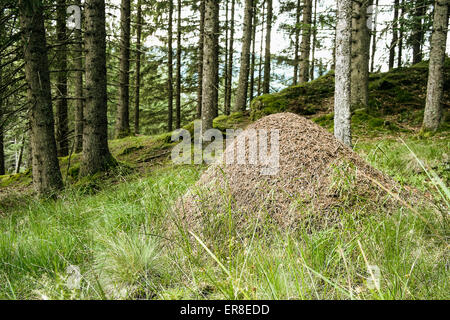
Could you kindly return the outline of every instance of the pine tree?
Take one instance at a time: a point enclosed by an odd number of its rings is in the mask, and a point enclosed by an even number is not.
[[[218,36],[215,32],[216,22],[219,19],[217,7],[218,3],[214,0],[205,0],[205,7],[204,43],[203,60],[203,75],[202,90],[203,94],[202,99],[202,132],[212,128],[212,124],[215,112],[215,99],[217,87],[215,84],[216,72],[216,68],[214,65],[218,60],[216,57],[217,53],[216,46]]]
[[[336,57],[335,80],[335,93],[334,116],[334,133],[335,137],[347,145],[351,146],[351,75],[351,52],[352,30],[352,0],[339,0],[338,7],[336,33]]]
[[[58,72],[57,76],[56,91],[57,98],[55,103],[56,117],[56,137],[58,156],[63,157],[69,155],[69,150],[68,135],[69,131],[68,124],[68,108],[67,97],[68,93],[67,74],[67,45],[66,22],[66,0],[57,0],[56,4],[57,22],[56,26],[58,47],[56,49],[56,68]]]
[[[267,10],[266,33],[265,45],[264,68],[264,72],[263,93],[267,95],[270,91],[271,69],[271,35],[273,15],[272,0],[267,0]]]
[[[83,77],[83,54],[82,33],[80,29],[75,29],[75,44],[74,48],[75,54],[74,63],[76,71],[75,72],[75,93],[76,97],[75,120],[75,150],[77,153],[82,151],[83,142],[84,102]],[[76,4],[81,7],[81,0],[77,0]]]
[[[253,0],[245,0],[244,26],[242,43],[241,56],[241,61],[239,77],[238,87],[234,104],[233,109],[234,112],[243,111],[246,109],[248,88],[248,83],[250,64],[250,52],[252,29],[252,14]]]
[[[27,1],[19,0],[19,7],[20,22],[24,52],[25,72],[28,87],[29,113],[29,118],[31,129],[32,163],[33,184],[39,195],[43,196],[51,194],[63,187],[62,178],[57,157],[57,149],[55,135],[50,83],[49,67],[43,15],[43,4],[39,1],[36,6],[30,6]]]
[[[168,29],[168,62],[167,60],[168,66],[168,78],[167,82],[168,90],[168,130],[170,133],[173,129],[173,49],[172,45],[173,39],[173,12],[174,8],[173,4],[173,0],[169,0],[169,6]]]
[[[304,0],[303,18],[302,27],[302,39],[300,48],[299,79],[299,84],[304,83],[309,81],[310,63],[309,59],[311,47],[311,40],[312,6],[312,0]]]
[[[137,5],[136,28],[136,61],[135,84],[135,101],[134,124],[134,132],[136,135],[140,133],[140,97],[141,75],[141,52],[142,48],[141,44],[142,30],[142,23],[143,25],[142,16],[142,7],[141,0],[138,0]]]
[[[121,28],[120,45],[120,60],[119,83],[119,98],[116,121],[116,138],[121,138],[130,135],[129,116],[129,83],[130,61],[130,38],[131,6],[130,0],[121,0],[121,9],[120,24]]]
[[[83,133],[83,156],[80,174],[82,176],[93,174],[103,171],[116,164],[115,160],[112,156],[109,150],[107,138],[107,124],[107,90],[106,67],[106,40],[105,17],[105,0],[85,0],[85,45],[86,55],[85,59],[86,79],[86,90],[85,119]]]
[[[444,80],[444,67],[448,25],[448,17],[450,1],[448,0],[436,0],[434,13],[433,32],[431,42],[431,49],[429,67],[426,103],[423,124],[423,129],[434,131],[439,128],[442,116],[442,103]]]

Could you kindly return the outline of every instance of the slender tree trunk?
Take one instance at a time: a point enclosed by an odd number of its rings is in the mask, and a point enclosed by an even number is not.
[[[338,0],[337,17],[336,57],[335,80],[335,94],[334,117],[334,133],[335,137],[347,145],[351,146],[351,63],[351,49],[352,27],[352,0]]]
[[[267,0],[267,11],[266,34],[265,52],[264,63],[264,74],[263,93],[267,95],[270,91],[271,68],[271,35],[273,15],[272,0]]]
[[[435,0],[435,7],[433,25],[433,32],[431,42],[431,48],[426,101],[423,124],[423,129],[434,131],[439,128],[442,116],[442,103],[444,80],[444,73],[445,53],[446,47],[450,0]]]
[[[395,0],[394,3],[394,15],[392,27],[393,28],[393,32],[392,41],[390,46],[389,63],[389,70],[391,70],[394,68],[395,56],[395,51],[398,41],[398,26],[399,6],[399,0]]]
[[[214,117],[215,91],[217,88],[214,81],[216,76],[216,70],[214,64],[218,59],[214,56],[217,54],[216,45],[216,39],[218,35],[215,32],[216,22],[219,18],[216,8],[217,4],[215,0],[205,0],[205,20],[204,41],[203,64],[203,75],[202,90],[203,94],[202,103],[202,132],[212,128],[212,125]]]
[[[317,35],[317,0],[315,0],[314,3],[314,13],[313,22],[312,33],[313,37],[312,44],[312,49],[310,73],[310,80],[314,80],[315,66],[315,47]]]
[[[116,122],[116,138],[121,138],[130,135],[129,118],[129,81],[130,59],[130,31],[131,9],[131,5],[130,0],[121,0],[121,16],[120,23],[121,27],[120,48],[120,60],[119,83],[119,98]]]
[[[142,25],[143,21],[142,20],[142,15],[141,0],[138,0],[137,4],[136,29],[136,62],[135,95],[135,101],[134,124],[134,132],[136,135],[140,133],[140,99],[141,69],[141,47]]]
[[[224,27],[225,31],[225,44],[224,46],[225,50],[224,55],[225,61],[223,70],[224,76],[224,114],[228,114],[226,112],[226,92],[228,84],[228,73],[227,75],[228,69],[228,47],[229,27],[229,0],[226,0],[225,5],[225,23]]]
[[[197,99],[197,105],[196,116],[199,120],[201,118],[202,100],[202,90],[203,68],[203,59],[204,29],[205,7],[205,0],[201,0],[200,7],[199,35],[198,52],[198,76]]]
[[[367,23],[367,8],[371,0],[364,0],[360,2],[353,1],[353,12],[352,27],[353,31],[352,38],[352,46],[351,50],[352,56],[352,88],[351,92],[352,102],[352,108],[368,106],[368,89],[370,45],[370,35]]]
[[[265,0],[263,0],[262,18],[261,31],[261,38],[259,54],[259,61],[258,80],[258,96],[260,96],[262,91],[262,75],[263,55],[263,42],[264,36],[265,16],[265,4],[266,4]]]
[[[75,50],[77,57],[74,61],[75,67],[78,71],[75,72],[75,94],[78,98],[75,103],[76,103],[75,118],[75,151],[78,153],[82,151],[83,141],[83,126],[84,118],[83,120],[84,108],[84,99],[81,99],[84,97],[83,82],[83,64],[83,55],[82,34],[81,30],[75,28]],[[80,6],[82,2],[79,0],[75,3]]]
[[[241,54],[241,63],[239,77],[238,87],[234,104],[233,109],[234,112],[245,111],[246,107],[247,96],[248,88],[248,81],[250,65],[250,52],[252,29],[252,14],[253,0],[245,0],[245,7],[243,33],[242,45]]]
[[[21,144],[20,148],[16,165],[14,173],[16,174],[20,173],[20,171],[22,163],[24,149],[25,141],[25,135],[24,133],[21,140]]]
[[[415,6],[413,12],[413,28],[411,38],[412,42],[413,54],[413,65],[422,61],[422,44],[424,36],[423,35],[423,22],[422,24],[424,13],[425,15],[426,9],[425,0],[415,0]]]
[[[215,33],[214,42],[214,46],[215,50],[213,67],[214,69],[214,81],[215,89],[213,92],[213,103],[214,101],[213,114],[214,118],[218,116],[219,85],[219,49],[220,21],[220,8],[219,1],[215,1],[215,7],[214,7],[216,11],[215,15],[218,18],[214,20],[215,24],[214,25],[214,35]]]
[[[376,0],[376,2],[374,12],[373,26],[372,35],[372,44],[371,63],[370,72],[374,72],[375,61],[375,57],[377,44],[377,30],[378,6],[379,0]]]
[[[404,30],[404,20],[405,6],[405,2],[406,1],[402,0],[401,5],[401,11],[399,25],[399,45],[397,66],[399,69],[402,65],[403,46]]]
[[[67,92],[67,48],[66,41],[67,43],[66,28],[66,0],[57,0],[57,22],[56,26],[57,32],[57,41],[59,45],[56,50],[56,58],[57,70],[59,70],[57,77],[56,92],[57,96],[56,105],[56,137],[58,156],[62,157],[67,156],[69,151],[68,142],[68,134],[69,130],[68,125],[68,115]]]
[[[30,104],[29,116],[31,128],[31,139],[33,158],[32,170],[33,174],[33,183],[38,194],[42,196],[51,194],[63,187],[62,178],[57,157],[57,149],[55,137],[49,70],[42,4],[32,9],[22,0],[19,3],[20,23],[21,27],[24,52],[25,70],[25,74],[28,85],[28,97]]]
[[[250,89],[249,98],[250,104],[254,97],[255,81],[255,69],[256,55],[255,57],[256,51],[256,37],[257,15],[257,9],[256,11],[257,0],[253,0],[252,15],[253,15],[252,30],[252,35],[251,39],[252,43],[251,64],[250,69]]]
[[[312,0],[304,0],[303,20],[302,33],[302,40],[300,50],[300,61],[299,66],[300,70],[299,75],[299,84],[304,83],[309,81],[310,63],[309,59],[310,55],[311,43],[311,36],[312,4]]]
[[[3,115],[3,92],[0,92],[0,175],[4,175],[5,173],[5,164],[4,143],[4,136]],[[0,39],[2,39],[5,35],[4,29],[4,25],[0,23]],[[1,66],[0,68],[0,86],[4,85],[3,84],[3,74]],[[0,8],[0,20],[2,20],[4,15],[3,14],[3,8]],[[2,65],[2,60],[0,55],[0,65]]]
[[[228,115],[230,114],[231,104],[231,93],[233,74],[233,67],[234,45],[234,32],[235,4],[235,0],[231,0],[231,11],[230,32],[230,36],[228,53],[228,57],[227,84],[225,90],[225,114]]]
[[[86,90],[85,119],[83,133],[83,158],[80,172],[81,176],[89,175],[106,170],[117,163],[110,153],[107,140],[108,136],[107,131],[108,127],[107,116],[107,89],[106,66],[106,40],[105,17],[105,0],[85,0],[85,45],[86,55],[85,59],[86,79]]]
[[[178,0],[177,5],[177,14],[178,12],[177,21],[177,49],[176,58],[177,62],[176,73],[176,129],[179,129],[181,126],[181,51],[182,53],[181,44],[181,7],[182,5],[181,0]]]
[[[173,129],[173,50],[172,46],[173,40],[173,11],[174,9],[173,4],[173,0],[169,0],[169,10],[168,33],[168,130],[170,133]]]
[[[299,54],[300,31],[300,25],[301,5],[301,1],[297,0],[296,11],[296,20],[295,31],[294,60],[294,68],[293,81],[293,85],[297,85],[298,79]]]

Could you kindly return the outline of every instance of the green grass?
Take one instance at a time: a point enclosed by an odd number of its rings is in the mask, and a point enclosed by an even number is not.
[[[263,223],[255,218],[242,233],[229,219],[235,212],[219,216],[218,227],[213,236],[193,235],[182,229],[173,231],[173,204],[201,175],[204,167],[167,165],[144,176],[135,174],[116,177],[115,182],[99,181],[95,191],[87,193],[83,186],[74,185],[64,192],[57,201],[39,201],[29,196],[11,193],[10,200],[0,204],[0,299],[102,299],[125,298],[165,299],[446,299],[450,297],[448,262],[448,208],[444,200],[449,180],[448,162],[449,140],[437,135],[428,139],[410,138],[406,140],[407,146],[397,139],[360,141],[356,145],[356,150],[373,165],[403,183],[428,193],[434,203],[419,213],[406,205],[390,215],[378,210],[355,220],[355,212],[342,212],[336,224],[313,232],[304,226],[295,231],[282,230],[269,222]],[[381,273],[380,288],[371,289],[367,287],[368,265],[377,265]],[[66,268],[77,265],[82,275],[79,289],[68,286]],[[438,187],[429,180],[433,172],[440,176],[442,184]],[[425,173],[408,147],[424,162]],[[117,149],[123,150],[125,146],[117,145]]]

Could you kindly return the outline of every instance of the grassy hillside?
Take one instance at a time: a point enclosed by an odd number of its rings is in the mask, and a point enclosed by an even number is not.
[[[81,179],[77,176],[81,159],[79,154],[60,159],[62,173],[67,182],[67,188],[56,201],[38,200],[32,195],[30,172],[0,178],[0,299],[97,299],[120,298],[173,299],[448,299],[450,290],[448,265],[450,157],[450,145],[448,121],[441,131],[428,137],[419,134],[426,66],[422,64],[413,67],[371,76],[371,104],[369,109],[356,111],[352,118],[355,131],[355,151],[372,165],[390,176],[412,193],[417,193],[429,206],[420,212],[406,203],[389,216],[381,208],[355,220],[356,212],[342,212],[338,222],[314,232],[302,227],[294,231],[283,230],[271,223],[261,224],[257,218],[249,224],[250,238],[240,234],[226,216],[220,222],[227,227],[218,230],[217,239],[206,246],[201,237],[196,238],[183,229],[170,229],[177,223],[173,205],[200,177],[206,167],[192,165],[174,166],[168,159],[171,146],[170,134],[132,137],[110,142],[111,151],[122,164],[112,172]],[[332,73],[306,85],[291,87],[277,94],[259,97],[252,104],[251,115],[239,113],[214,119],[215,128],[241,127],[265,114],[289,110],[306,115],[327,128],[332,129]],[[370,287],[368,265],[376,265],[380,270],[380,287]],[[80,271],[80,281],[74,285],[73,269]],[[185,128],[192,130],[192,124]]]

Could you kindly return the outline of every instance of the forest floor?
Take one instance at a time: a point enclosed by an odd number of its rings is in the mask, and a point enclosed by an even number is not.
[[[60,159],[62,172],[68,186],[56,200],[36,200],[31,189],[29,172],[0,178],[0,299],[109,299],[113,298],[156,299],[449,299],[449,238],[450,130],[447,122],[441,131],[431,135],[420,133],[421,101],[414,102],[419,95],[413,93],[412,98],[399,97],[385,81],[392,81],[393,73],[375,77],[372,82],[396,94],[392,99],[375,97],[381,107],[392,106],[393,112],[374,108],[370,112],[364,109],[358,110],[353,115],[354,150],[371,165],[389,176],[412,193],[417,192],[427,199],[429,206],[418,211],[408,201],[388,214],[379,209],[354,220],[355,212],[343,211],[335,224],[312,232],[306,227],[287,232],[275,224],[259,225],[258,219],[248,222],[253,231],[247,236],[237,232],[233,223],[219,230],[215,238],[206,243],[201,237],[188,235],[183,229],[169,231],[175,219],[174,204],[200,177],[207,167],[202,165],[174,165],[169,160],[171,145],[170,134],[130,137],[109,142],[112,152],[122,164],[112,172],[78,180],[80,154]],[[301,94],[284,93],[256,98],[263,102],[253,106],[251,115],[237,114],[216,118],[215,128],[243,127],[264,115],[289,110],[299,96],[305,97],[304,88]],[[331,131],[333,117],[326,102],[328,93],[318,102],[302,102],[309,106],[306,116]],[[372,286],[373,278],[380,279]]]

